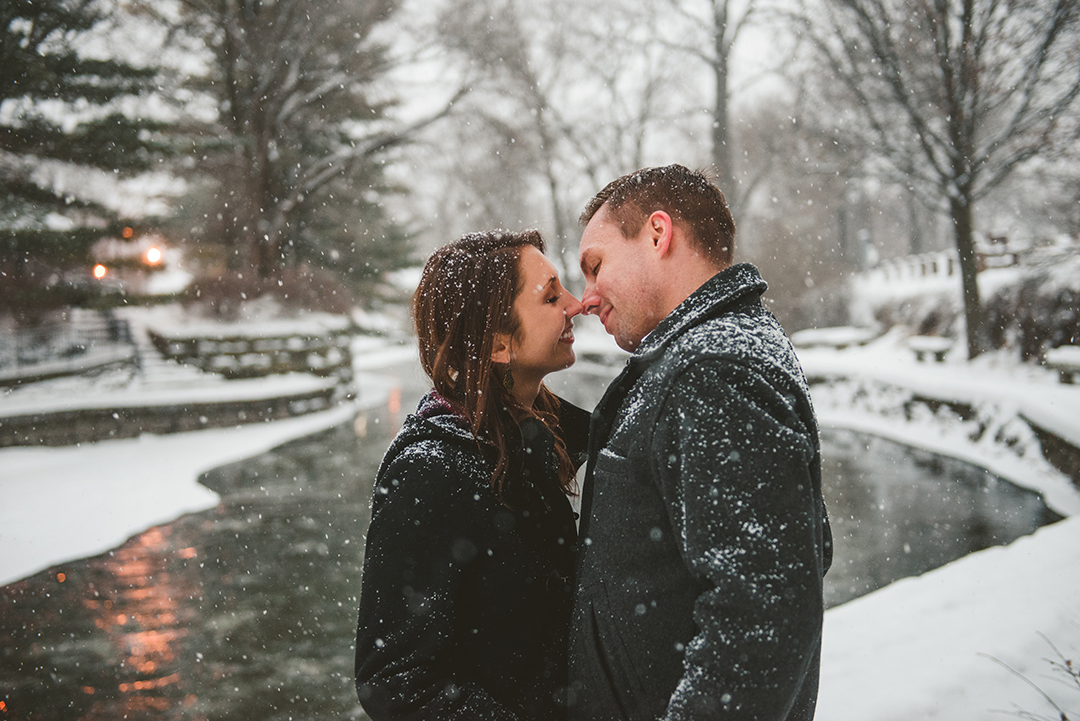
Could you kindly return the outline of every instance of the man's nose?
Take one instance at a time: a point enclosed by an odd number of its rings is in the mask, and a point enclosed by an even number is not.
[[[586,315],[597,314],[600,306],[600,298],[595,288],[595,284],[591,283],[587,283],[580,302],[582,306],[581,312]]]

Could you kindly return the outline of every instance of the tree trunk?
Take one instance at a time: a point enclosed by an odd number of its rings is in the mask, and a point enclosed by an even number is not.
[[[983,351],[983,317],[977,279],[978,268],[974,241],[972,204],[969,198],[961,197],[953,197],[950,201],[950,210],[959,262],[962,286],[962,295],[966,324],[966,334],[969,360],[976,357]]]
[[[715,95],[712,123],[712,158],[717,171],[722,190],[728,198],[730,205],[736,196],[735,180],[732,164],[729,131],[728,84],[728,54],[730,49],[726,41],[727,23],[727,1],[717,3],[714,7],[713,52],[712,70],[714,75]]]

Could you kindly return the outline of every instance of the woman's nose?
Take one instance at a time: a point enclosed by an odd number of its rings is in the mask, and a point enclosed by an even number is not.
[[[580,314],[583,312],[584,308],[583,304],[574,296],[568,293],[569,298],[569,302],[564,312],[568,319]]]

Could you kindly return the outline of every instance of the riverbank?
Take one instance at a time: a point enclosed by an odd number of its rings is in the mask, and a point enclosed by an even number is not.
[[[213,508],[219,501],[218,495],[198,482],[201,474],[218,467],[258,455],[284,443],[353,421],[360,412],[389,406],[394,386],[381,376],[368,374],[361,376],[363,392],[354,400],[331,409],[287,419],[190,432],[164,434],[59,447],[20,447],[0,449],[0,490],[5,500],[0,509],[0,586],[65,561],[90,556],[115,548],[134,534],[187,513]]]
[[[1062,386],[1051,371],[1018,363],[1004,353],[990,354],[970,363],[952,358],[943,363],[917,362],[899,337],[886,337],[868,345],[841,350],[805,349],[798,353],[808,375],[816,379],[812,394],[821,425],[858,430],[974,463],[1013,482],[1040,492],[1049,506],[1068,518],[1006,546],[983,550],[916,578],[905,579],[826,612],[818,719],[822,721],[981,720],[998,711],[1058,717],[1045,698],[1024,677],[1067,709],[1080,707],[1080,692],[1054,681],[1049,659],[1057,659],[1047,640],[1075,661],[1080,651],[1080,493],[1075,482],[1045,458],[1036,426],[1080,446],[1080,387]]]

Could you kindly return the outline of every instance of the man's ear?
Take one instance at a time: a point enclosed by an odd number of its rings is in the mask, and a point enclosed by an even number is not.
[[[673,222],[669,214],[661,210],[652,212],[646,222],[646,227],[653,245],[661,257],[669,254],[672,249]]]
[[[493,341],[491,358],[492,362],[502,364],[509,364],[511,360],[511,339],[509,334],[503,333],[495,333]]]

